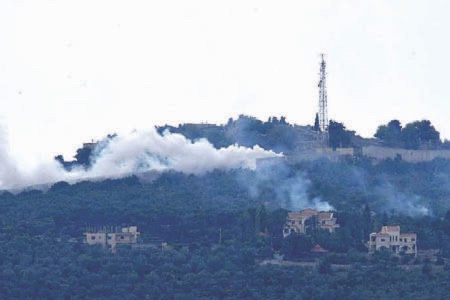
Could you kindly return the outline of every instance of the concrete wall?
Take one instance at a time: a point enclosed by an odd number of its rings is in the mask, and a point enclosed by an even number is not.
[[[411,150],[396,148],[391,148],[376,146],[369,146],[355,149],[353,148],[337,148],[335,151],[330,148],[320,148],[289,153],[286,153],[284,157],[280,157],[257,160],[257,167],[270,166],[270,164],[274,164],[282,162],[293,163],[304,161],[310,161],[322,158],[326,158],[332,161],[338,161],[345,156],[357,156],[362,155],[377,160],[394,159],[399,155],[401,156],[402,160],[414,163],[430,161],[437,158],[450,159],[450,150]]]
[[[417,162],[430,161],[434,159],[439,158],[450,159],[450,150],[411,150],[395,148],[390,148],[375,146],[362,147],[362,155],[368,157],[376,159],[381,160],[389,158],[394,159],[399,155],[401,156],[402,160],[409,162]]]

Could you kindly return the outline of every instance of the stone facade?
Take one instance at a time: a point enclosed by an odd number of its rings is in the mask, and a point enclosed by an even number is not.
[[[85,234],[86,238],[85,242],[89,245],[100,245],[106,247],[110,247],[114,252],[117,245],[124,244],[133,244],[137,243],[137,238],[140,234],[137,230],[137,226],[131,226],[129,227],[124,227],[119,231],[102,229],[102,230],[86,232]]]
[[[437,158],[450,159],[450,150],[412,150],[396,148],[392,148],[376,146],[362,147],[362,155],[368,157],[378,160],[390,159],[394,159],[399,156],[404,161],[414,163],[427,161],[431,161]]]
[[[379,233],[371,233],[368,241],[369,253],[373,253],[384,248],[391,250],[393,253],[398,254],[403,253],[412,255],[417,256],[417,235],[414,233],[400,233],[400,226],[383,226]]]
[[[335,233],[335,229],[339,227],[339,224],[336,224],[336,218],[334,218],[334,213],[330,212],[320,212],[315,209],[308,208],[298,212],[289,212],[284,226],[283,233],[284,238],[288,236],[292,233],[305,234],[307,229],[312,226],[317,227],[321,229],[327,230],[331,233]]]

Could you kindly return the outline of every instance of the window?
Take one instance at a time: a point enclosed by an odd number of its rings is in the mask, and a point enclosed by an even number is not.
[[[402,238],[400,238],[399,241],[402,242]]]
[[[91,236],[91,240],[95,240],[95,236]]]
[[[404,242],[407,242],[407,238],[404,238]]]
[[[385,239],[383,238],[381,238],[381,242],[385,242]]]
[[[415,240],[415,238],[411,238],[411,241],[414,242]]]

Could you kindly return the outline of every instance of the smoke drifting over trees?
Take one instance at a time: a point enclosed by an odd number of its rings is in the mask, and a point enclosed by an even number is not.
[[[33,167],[25,166],[10,153],[5,133],[0,133],[0,189],[18,191],[28,187],[45,189],[55,182],[64,181],[71,183],[88,180],[116,179],[140,173],[140,178],[153,180],[156,174],[171,171],[200,176],[212,184],[221,184],[208,179],[208,172],[221,169],[228,176],[236,176],[239,183],[255,201],[270,201],[278,207],[291,210],[313,207],[322,210],[352,211],[361,209],[367,205],[375,212],[399,213],[412,216],[423,215],[438,215],[450,208],[448,203],[450,186],[450,164],[446,159],[414,164],[408,163],[399,159],[381,161],[376,164],[364,157],[353,157],[349,160],[331,161],[325,158],[295,162],[278,158],[284,155],[269,150],[286,148],[290,134],[294,134],[296,147],[303,147],[302,141],[309,141],[307,131],[312,135],[317,134],[312,128],[292,126],[283,119],[272,118],[265,122],[241,115],[236,121],[231,120],[225,125],[201,124],[184,124],[177,128],[166,126],[144,131],[136,131],[120,136],[109,136],[87,151],[84,147],[77,154],[77,161],[67,163],[61,156],[56,160],[43,161]],[[263,145],[264,149],[258,146],[264,138],[272,142]],[[229,170],[241,170],[237,172],[226,172]]]
[[[259,168],[249,176],[246,174],[239,175],[239,181],[243,185],[248,188],[251,197],[263,200],[275,200],[279,207],[290,210],[300,210],[306,208],[314,208],[325,211],[334,209],[328,202],[322,200],[320,196],[311,197],[310,193],[312,185],[311,181],[307,177],[303,170],[297,170],[283,162],[269,161],[260,164]]]
[[[4,132],[0,132],[2,143],[0,147],[1,162],[0,175],[0,189],[18,189],[32,185],[46,184],[61,181],[76,182],[81,180],[90,179],[119,178],[133,174],[151,171],[164,171],[173,170],[191,174],[199,174],[216,169],[226,169],[245,168],[254,169],[256,165],[256,159],[281,156],[271,151],[267,151],[259,147],[247,148],[233,145],[226,148],[216,149],[205,139],[192,142],[180,134],[165,132],[161,135],[154,130],[135,131],[125,136],[117,136],[100,144],[92,157],[91,167],[87,170],[81,166],[75,167],[70,171],[65,170],[60,163],[54,160],[41,163],[33,169],[28,169],[20,164],[8,150]]]

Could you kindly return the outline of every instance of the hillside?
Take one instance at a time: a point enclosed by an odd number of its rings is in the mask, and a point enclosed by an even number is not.
[[[398,158],[374,162],[369,158],[344,156],[336,161],[325,156],[310,160],[292,161],[286,158],[303,145],[317,143],[317,133],[310,128],[290,125],[282,121],[261,122],[251,118],[242,117],[224,126],[196,124],[157,128],[162,138],[152,136],[152,143],[164,142],[164,130],[179,132],[193,140],[210,137],[217,148],[234,144],[237,140],[249,147],[268,137],[280,139],[265,144],[267,148],[286,151],[285,157],[269,156],[254,167],[239,164],[227,169],[224,164],[195,173],[168,168],[150,171],[140,152],[136,152],[142,171],[122,178],[72,182],[58,182],[45,191],[28,189],[16,194],[4,192],[0,195],[0,294],[2,298],[94,299],[241,299],[245,298],[284,299],[360,299],[400,298],[417,299],[444,299],[450,291],[447,282],[450,254],[450,160],[440,159],[412,164]],[[379,231],[382,225],[400,225],[403,232],[416,232],[419,251],[429,250],[439,256],[395,257],[384,251],[368,257],[366,243],[370,233]],[[283,239],[282,232],[287,212],[308,207],[334,211],[340,226],[334,234],[316,228],[306,235],[293,235]],[[105,248],[85,245],[83,233],[89,228],[103,226],[137,226],[141,234],[137,246],[120,246],[115,254]],[[69,169],[81,164],[88,170],[96,167],[103,153],[95,149],[100,145],[106,149],[117,137],[111,136],[97,144],[86,144],[77,159]],[[191,158],[189,147],[204,150],[207,144],[186,141],[179,136],[165,135],[178,146],[182,145],[186,163],[203,164],[201,158],[222,160],[223,150],[207,148],[212,154]],[[318,244],[329,251],[326,256],[314,256],[309,250]],[[239,155],[253,153],[234,147],[231,155],[223,159],[227,162]],[[264,264],[275,257],[304,263]],[[176,166],[166,157],[158,157],[167,166]],[[303,139],[302,143],[292,142],[292,136]],[[128,141],[140,140],[138,135]]]
[[[362,161],[358,163],[334,162],[325,159],[292,166],[271,166],[270,170],[214,171],[201,176],[172,172],[165,173],[150,182],[142,182],[136,177],[98,182],[81,182],[77,184],[57,183],[48,192],[26,191],[16,195],[4,193],[0,196],[1,227],[0,236],[0,265],[3,283],[0,294],[7,298],[62,298],[99,298],[115,296],[141,298],[147,295],[168,300],[176,293],[179,297],[209,298],[213,295],[218,298],[290,298],[292,293],[307,296],[305,288],[316,294],[316,299],[324,299],[321,295],[367,295],[367,299],[396,295],[393,290],[379,288],[387,280],[400,285],[407,282],[401,297],[429,297],[428,287],[434,287],[433,295],[445,295],[449,292],[444,271],[434,270],[434,276],[402,269],[401,261],[391,261],[382,256],[368,260],[364,243],[371,232],[383,224],[399,224],[404,230],[417,232],[419,249],[440,249],[444,258],[450,255],[450,213],[444,213],[448,208],[448,180],[450,163],[446,161],[411,165],[400,161],[371,166]],[[287,208],[314,206],[326,201],[336,209],[340,229],[334,236],[317,230],[312,236],[282,239],[281,234]],[[81,244],[86,226],[125,226],[136,225],[142,233],[140,243],[166,242],[172,249],[121,247],[115,256],[106,250]],[[311,273],[311,267],[260,266],[258,262],[270,258],[277,251],[289,260],[309,259],[308,249],[317,243],[334,253],[324,261],[332,264],[353,263],[346,272],[325,268]],[[422,288],[408,290],[409,283]],[[369,281],[359,281],[361,277],[374,277]],[[339,279],[341,289],[332,283]],[[298,279],[298,274],[304,274],[302,280]]]
[[[450,141],[440,141],[440,134],[428,120],[417,121],[407,124],[403,127],[396,119],[385,125],[380,125],[373,138],[363,138],[354,131],[347,129],[344,124],[331,120],[330,123],[328,136],[324,137],[318,129],[313,126],[302,126],[288,123],[285,117],[271,117],[266,121],[262,121],[250,116],[241,115],[235,120],[230,118],[226,125],[206,124],[181,124],[176,127],[168,125],[158,126],[154,129],[162,136],[167,133],[180,134],[188,140],[193,142],[205,140],[217,149],[225,148],[234,145],[251,148],[257,146],[283,154],[290,160],[296,162],[306,160],[314,160],[324,156],[330,159],[337,159],[341,156],[350,155],[356,157],[364,156],[378,161],[390,158],[390,159],[401,158],[409,162],[418,162],[431,161],[436,158],[450,159]],[[54,158],[68,170],[80,165],[89,168],[95,158],[94,152],[100,152],[110,140],[114,139],[118,135],[110,134],[102,141],[94,143],[85,143],[82,148],[77,149],[74,161],[67,161],[60,155]]]

